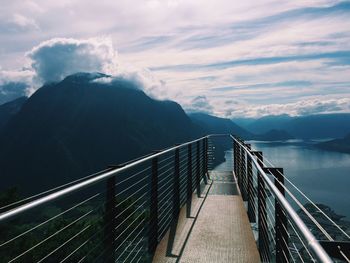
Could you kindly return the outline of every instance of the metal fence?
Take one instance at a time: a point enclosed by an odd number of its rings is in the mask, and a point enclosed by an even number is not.
[[[341,240],[334,238],[312,215],[308,210],[291,192],[285,184],[294,185],[283,175],[283,169],[265,164],[262,152],[256,151],[243,141],[230,135],[211,135],[164,150],[155,152],[148,156],[109,168],[103,171],[36,195],[2,208],[0,216],[0,262],[150,262],[157,246],[168,230],[182,207],[190,202],[193,193],[201,194],[201,184],[207,183],[208,170],[219,169],[234,170],[243,199],[246,203],[248,216],[252,226],[257,235],[257,244],[263,262],[330,262],[338,260],[349,261],[349,236],[312,202],[319,210],[345,238]],[[320,231],[326,238],[321,240],[310,224]],[[297,213],[289,201],[295,202],[300,208],[301,213]],[[230,158],[231,162],[224,161]]]
[[[157,245],[169,228],[173,219],[177,217],[179,211],[192,197],[193,192],[201,193],[200,183],[207,180],[207,136],[199,139],[164,150],[155,152],[148,156],[121,165],[113,166],[104,171],[51,190],[2,208],[0,216],[0,262],[150,262]]]
[[[350,262],[350,239],[348,234],[339,226],[323,211],[293,184],[284,174],[283,168],[275,167],[268,161],[264,160],[262,152],[251,149],[251,145],[246,143],[237,137],[230,136],[232,140],[233,144],[234,171],[237,177],[239,187],[244,201],[246,201],[248,216],[253,228],[257,234],[257,245],[263,262]],[[296,188],[308,202],[308,206],[293,195],[289,188],[286,186],[286,182]],[[321,224],[310,211],[310,206],[325,218]],[[333,228],[326,230],[324,226],[325,222],[329,223]],[[341,234],[342,238],[337,234],[337,239],[333,238],[336,232]],[[298,209],[298,213],[293,209],[292,202]]]

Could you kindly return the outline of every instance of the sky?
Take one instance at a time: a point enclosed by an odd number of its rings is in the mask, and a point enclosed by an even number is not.
[[[200,111],[228,118],[257,117],[282,114],[303,115],[323,113],[350,112],[350,1],[324,0],[253,0],[238,1],[226,0],[207,1],[201,0],[98,0],[0,0],[0,104],[22,95],[29,95],[46,82],[57,81],[72,73],[84,71],[121,75],[138,81],[147,94],[158,99],[169,99],[177,101],[189,112]]]

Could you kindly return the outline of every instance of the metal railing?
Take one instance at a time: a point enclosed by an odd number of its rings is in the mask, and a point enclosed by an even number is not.
[[[18,206],[0,214],[0,254],[2,262],[150,262],[157,246],[170,227],[171,223],[178,215],[181,208],[191,200],[193,193],[201,194],[201,184],[207,183],[207,172],[224,161],[222,152],[231,149],[232,162],[229,168],[235,172],[243,199],[247,204],[247,211],[249,219],[258,236],[257,242],[262,262],[333,262],[327,252],[336,258],[347,257],[346,242],[325,242],[317,240],[286,198],[286,194],[294,197],[284,185],[285,179],[282,168],[268,167],[264,165],[262,152],[252,150],[250,145],[231,135],[211,135],[157,152],[148,156],[119,165],[98,173],[26,199],[22,202],[15,202]],[[215,143],[216,138],[227,138],[230,146]]]
[[[65,185],[24,200],[24,202],[16,202],[17,207],[7,206],[3,209],[13,208],[0,214],[0,250],[1,262],[149,262],[159,242],[167,232],[173,219],[177,216],[180,210],[192,197],[193,192],[200,194],[201,189],[200,184],[207,181],[207,136],[199,139],[169,148],[131,162],[109,168],[102,172]]]
[[[349,262],[350,244],[349,235],[343,230],[303,193],[287,178],[283,175],[283,168],[274,167],[269,161],[269,165],[265,165],[262,152],[251,149],[251,145],[236,137],[229,135],[233,142],[234,171],[237,177],[238,183],[243,199],[247,204],[247,211],[250,222],[257,233],[257,245],[263,262],[332,262],[334,261]],[[316,211],[325,216],[335,229],[342,234],[344,238],[337,240],[331,237],[333,235],[323,227],[308,210],[293,194],[285,185],[285,180],[292,185],[310,202],[319,210]],[[318,229],[325,238],[320,239],[320,235],[314,230]],[[296,203],[295,207],[299,208],[299,212],[295,212],[292,202]],[[305,215],[302,220],[301,215]]]

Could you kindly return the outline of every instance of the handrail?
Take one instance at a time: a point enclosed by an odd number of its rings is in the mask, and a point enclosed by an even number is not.
[[[23,205],[0,214],[0,222],[10,219],[28,210],[33,208],[53,201],[77,191],[97,183],[112,177],[124,171],[134,167],[137,165],[153,159],[153,158],[158,157],[165,154],[188,145],[202,140],[210,136],[203,136],[203,137],[169,148],[149,156],[142,158],[131,163],[128,163],[121,167],[116,168],[110,171],[105,172],[97,176],[75,184],[66,188],[60,190]]]
[[[90,177],[84,181],[80,181],[65,188],[61,189],[15,208],[6,212],[0,214],[0,223],[12,218],[28,210],[48,203],[102,181],[110,178],[122,172],[160,156],[173,151],[211,137],[229,137],[243,149],[252,161],[257,169],[261,177],[267,184],[272,193],[283,209],[287,213],[297,229],[306,241],[307,245],[314,254],[317,259],[321,262],[333,262],[329,256],[299,216],[286,199],[273,183],[260,165],[258,161],[254,158],[249,149],[232,135],[228,134],[212,134],[178,145],[174,146],[147,156],[142,157],[125,163],[120,167],[112,168],[93,177]]]
[[[310,231],[302,220],[285,198],[269,178],[257,161],[246,147],[238,140],[234,136],[230,135],[233,140],[241,146],[253,162],[255,166],[261,175],[263,179],[267,184],[273,194],[280,204],[284,210],[291,218],[291,219],[297,228],[306,240],[308,245],[315,255],[320,262],[325,262],[329,263],[333,262],[332,260],[319,243],[315,237]]]

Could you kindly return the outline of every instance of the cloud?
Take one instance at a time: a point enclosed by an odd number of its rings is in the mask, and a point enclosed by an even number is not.
[[[0,105],[15,99],[22,96],[26,96],[26,91],[29,87],[26,83],[20,82],[7,82],[9,83],[0,84]]]
[[[31,83],[33,75],[33,72],[28,70],[16,71],[8,71],[0,70],[0,104],[2,104],[15,99],[22,96],[27,96],[31,87]]]
[[[294,103],[280,104],[258,105],[247,105],[246,103],[236,104],[225,104],[226,108],[224,113],[222,114],[229,118],[252,117],[254,118],[269,115],[275,115],[288,114],[292,116],[297,116],[317,114],[336,113],[346,112],[350,112],[350,98],[335,99],[317,98],[313,98],[299,101]]]
[[[24,69],[16,71],[14,70],[1,70],[1,67],[0,69],[0,85],[2,85],[9,82],[18,82],[29,83],[31,82],[34,75],[34,73],[32,70],[28,69]]]
[[[332,64],[339,65],[350,65],[350,50],[340,50],[340,51],[320,53],[309,54],[301,55],[283,56],[267,57],[260,57],[243,59],[239,60],[225,61],[221,61],[213,63],[207,64],[185,64],[165,66],[155,67],[151,70],[160,70],[189,71],[203,69],[208,69],[206,70],[215,69],[224,69],[232,67],[236,67],[244,65],[256,66],[257,65],[263,65],[276,64],[285,62],[296,61],[301,61],[316,60],[329,59]]]
[[[128,84],[132,83],[132,85],[127,85],[133,88],[142,90],[148,95],[154,98],[161,99],[167,98],[167,93],[165,87],[165,82],[160,80],[156,79],[150,71],[146,69],[138,69],[130,67],[120,67],[120,70],[117,74],[95,79],[91,82],[106,84],[111,84],[116,83],[127,82]]]
[[[118,69],[118,60],[117,53],[114,48],[111,39],[107,38],[95,38],[84,40],[80,40],[69,38],[56,38],[44,42],[33,48],[27,55],[32,61],[31,65],[36,74],[36,78],[43,83],[61,80],[68,75],[79,72],[100,72],[108,74],[116,74]]]
[[[183,106],[187,112],[199,112],[211,114],[213,113],[213,107],[210,103],[206,96],[198,96],[194,98],[187,104]]]
[[[18,26],[23,28],[27,28],[39,29],[39,27],[34,19],[30,18],[27,17],[20,14],[14,14],[13,17],[12,22]]]
[[[284,110],[288,113],[299,114],[292,106],[300,107],[300,112],[330,110],[317,105],[301,106],[300,101],[339,99],[350,96],[350,41],[349,26],[350,3],[336,0],[281,1],[271,0],[249,0],[234,3],[230,0],[205,1],[201,0],[186,1],[182,0],[150,0],[138,1],[137,5],[131,0],[106,1],[84,0],[41,1],[36,0],[11,0],[0,8],[0,62],[8,69],[20,68],[24,65],[23,53],[42,41],[59,37],[74,37],[73,42],[65,38],[55,42],[51,48],[46,43],[32,60],[36,69],[30,67],[36,83],[29,82],[31,92],[43,82],[57,79],[76,70],[111,73],[107,68],[117,69],[116,75],[131,79],[154,97],[172,99],[191,109],[191,99],[204,94],[216,115],[227,116],[234,114],[259,115]],[[116,54],[112,45],[102,51],[89,37],[108,34],[118,46],[119,56],[101,56],[109,50]],[[71,52],[63,53],[68,60],[62,61],[53,56],[61,49],[65,50],[71,45]],[[228,105],[228,100],[238,101],[233,108]],[[86,52],[87,56],[83,59],[79,52]],[[138,68],[158,69],[151,71]]]
[[[9,17],[8,18],[1,21],[0,19],[0,34],[3,33],[13,35],[17,33],[21,33],[24,34],[29,32],[36,31],[40,30],[40,29],[36,21],[32,18],[23,15],[18,13],[16,13]]]
[[[315,100],[303,101],[295,104],[295,111],[296,115],[308,115],[322,113],[346,112],[350,112],[350,99],[348,98],[344,98],[342,99],[320,100]]]
[[[0,92],[0,96],[3,97],[2,101],[21,96],[25,94],[30,95],[38,88],[46,83],[60,81],[69,75],[80,72],[94,73],[99,72],[109,75],[110,77],[101,78],[96,81],[100,82],[107,83],[123,79],[133,83],[140,89],[144,90],[148,95],[158,98],[168,98],[164,87],[165,82],[157,80],[149,70],[137,68],[126,64],[120,63],[116,49],[114,49],[111,38],[105,37],[103,38],[77,39],[67,38],[57,38],[45,41],[36,46],[26,53],[26,57],[30,60],[30,67],[24,70],[18,71],[1,71],[0,74]]]
[[[131,67],[127,68],[124,68],[119,74],[119,76],[132,81],[141,89],[148,95],[154,98],[161,99],[168,99],[169,97],[168,90],[167,92],[166,86],[166,82],[158,79],[153,74],[150,70],[143,68],[144,69],[133,68],[135,67]]]

